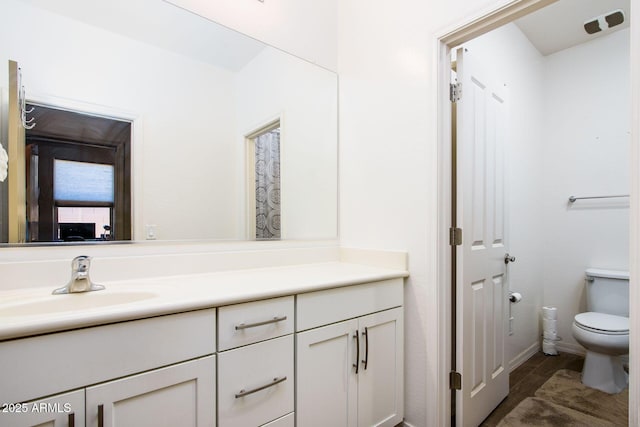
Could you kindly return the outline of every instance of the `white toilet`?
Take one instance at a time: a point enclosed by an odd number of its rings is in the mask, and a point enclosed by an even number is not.
[[[629,353],[629,273],[625,271],[619,271],[596,269],[586,269],[586,284],[587,306],[588,312],[577,314],[574,319],[572,330],[574,338],[587,350],[582,376],[582,383],[590,387],[598,389],[611,394],[618,393],[628,386],[628,375],[625,371],[620,357]]]

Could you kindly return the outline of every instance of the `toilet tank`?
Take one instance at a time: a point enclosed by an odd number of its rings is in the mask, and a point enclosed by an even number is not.
[[[587,305],[587,311],[603,313],[627,317],[629,316],[629,271],[623,271],[598,269],[590,268],[585,271],[586,279]]]

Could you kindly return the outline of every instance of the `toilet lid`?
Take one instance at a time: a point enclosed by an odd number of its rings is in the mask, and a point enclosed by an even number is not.
[[[575,320],[578,325],[588,329],[599,331],[603,333],[628,333],[629,329],[629,321],[628,317],[592,312],[584,312],[586,313],[581,313],[575,316]]]

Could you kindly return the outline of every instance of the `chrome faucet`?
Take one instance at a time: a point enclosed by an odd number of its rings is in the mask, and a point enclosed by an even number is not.
[[[93,283],[90,278],[89,273],[91,257],[82,255],[84,256],[78,256],[73,259],[71,264],[72,268],[71,278],[66,286],[54,290],[51,294],[64,294],[102,290],[106,288],[102,285]]]

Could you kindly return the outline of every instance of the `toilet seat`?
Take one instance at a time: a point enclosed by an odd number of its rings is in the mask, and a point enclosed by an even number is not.
[[[590,312],[584,312],[576,315],[574,319],[576,326],[587,331],[601,334],[612,335],[629,335],[629,321],[628,317],[613,315],[604,313]]]

